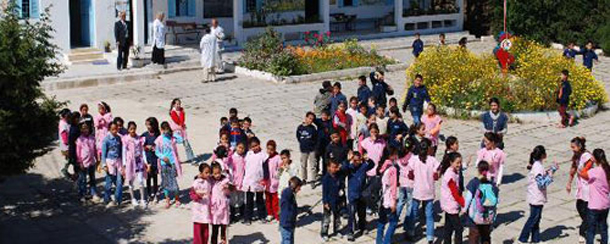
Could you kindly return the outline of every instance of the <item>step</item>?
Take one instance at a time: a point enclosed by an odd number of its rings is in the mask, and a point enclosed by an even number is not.
[[[72,53],[68,55],[68,60],[71,62],[86,60],[100,59],[104,59],[104,53],[101,51],[97,51],[93,52],[88,52],[76,53]]]
[[[87,47],[83,48],[74,48],[70,50],[70,53],[73,54],[86,53],[95,52],[99,52],[102,50],[92,47]]]
[[[108,60],[107,60],[102,57],[103,58],[97,58],[87,59],[71,61],[70,63],[73,65],[78,64],[91,64],[95,62],[108,62],[109,64]]]

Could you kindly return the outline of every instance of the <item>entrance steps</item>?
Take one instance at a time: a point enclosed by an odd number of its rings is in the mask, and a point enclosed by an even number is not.
[[[71,52],[67,55],[68,59],[68,61],[72,64],[83,64],[92,63],[96,61],[105,61],[104,55],[104,51],[94,48],[74,48],[76,49],[71,49]]]

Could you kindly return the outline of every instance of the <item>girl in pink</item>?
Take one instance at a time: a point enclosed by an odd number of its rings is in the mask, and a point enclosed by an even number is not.
[[[409,136],[405,140],[405,147],[399,151],[399,157],[397,161],[399,168],[399,188],[398,195],[397,212],[397,216],[400,217],[402,213],[403,209],[408,209],[407,210],[403,226],[404,231],[409,235],[414,236],[414,230],[408,230],[406,222],[408,217],[410,213],[409,208],[412,201],[413,193],[413,180],[408,178],[408,172],[407,168],[410,159],[413,155],[412,151],[414,147],[413,141]]]
[[[441,191],[441,197],[440,202],[441,208],[445,213],[445,228],[443,236],[443,243],[450,244],[454,232],[455,234],[455,244],[462,244],[462,239],[463,227],[460,218],[460,211],[465,206],[465,202],[459,190],[458,184],[459,180],[459,175],[458,173],[461,169],[462,158],[460,154],[456,152],[450,152],[444,159],[441,165],[440,173],[442,176]]]
[[[245,171],[245,144],[241,142],[237,144],[235,151],[229,158],[228,163],[231,170],[231,180],[232,184],[235,189],[231,194],[231,221],[234,222],[238,213],[241,218],[245,217],[244,216],[245,196],[242,185],[244,177]]]
[[[95,175],[96,165],[98,161],[95,139],[91,132],[91,129],[87,123],[83,123],[80,127],[81,134],[76,141],[76,160],[79,166],[78,175],[78,193],[82,202],[84,202],[87,188],[86,184],[88,175],[89,181],[90,192],[94,202],[98,202],[100,200],[97,195],[95,181]]]
[[[374,123],[369,126],[370,136],[361,142],[361,146],[363,150],[360,151],[361,154],[364,154],[365,149],[369,158],[375,163],[375,167],[367,172],[367,177],[373,177],[377,175],[376,171],[379,164],[384,150],[386,146],[386,141],[379,136],[379,127]]]
[[[577,176],[576,181],[577,181],[576,198],[576,207],[582,222],[579,228],[580,242],[585,242],[586,234],[588,227],[587,219],[588,211],[587,213],[589,198],[589,186],[588,181],[582,178],[580,174],[576,175],[578,171],[584,172],[588,171],[593,165],[592,156],[586,149],[586,139],[583,137],[576,137],[571,140],[571,148],[573,152],[572,163],[569,176],[568,183],[566,187],[567,192],[571,194],[572,184],[575,176]]]
[[[589,244],[594,244],[596,231],[599,230],[601,237],[601,244],[608,244],[608,232],[607,219],[610,206],[610,200],[609,196],[610,192],[610,166],[608,163],[604,150],[600,149],[595,149],[593,152],[593,162],[595,163],[596,167],[589,170],[588,172],[584,170],[579,171],[579,176],[588,181],[589,185],[588,220],[589,225],[587,230],[586,243]]]
[[[484,143],[485,147],[479,150],[477,154],[477,158],[476,162],[477,168],[479,162],[484,161],[488,162],[490,165],[490,169],[488,173],[488,178],[498,186],[500,185],[502,181],[504,164],[506,159],[505,153],[500,149],[497,146],[499,139],[498,135],[492,132],[486,132],[484,135]]]
[[[146,172],[148,168],[148,164],[144,155],[144,139],[136,134],[137,127],[134,121],[130,121],[128,124],[128,134],[122,137],[123,168],[125,169],[125,179],[128,185],[129,192],[131,196],[131,202],[134,207],[138,207],[138,202],[133,189],[136,184],[139,186],[140,198],[140,206],[146,209],[147,203],[145,199],[146,193],[145,194]]]
[[[420,204],[424,205],[426,217],[426,235],[427,241],[431,243],[433,241],[434,233],[434,213],[433,202],[435,198],[435,181],[438,180],[438,169],[440,164],[434,157],[430,156],[432,150],[431,145],[432,143],[428,138],[423,138],[419,145],[419,155],[413,156],[409,161],[407,168],[409,172],[409,176],[414,182],[412,206],[411,207],[411,213],[407,219],[407,229],[415,229],[415,220],[419,220],[418,213]],[[408,236],[408,239],[413,239],[413,236]]]
[[[219,163],[222,169],[223,174],[230,176],[232,171],[229,166],[229,156],[230,150],[224,146],[220,146],[216,147],[213,152],[213,155],[211,159],[210,165],[215,162]]]
[[[192,201],[191,209],[192,211],[192,219],[194,226],[193,244],[207,244],[209,235],[209,223],[211,222],[210,203],[212,188],[209,177],[211,173],[211,167],[207,164],[199,164],[199,173],[195,178],[189,195]]]
[[[382,206],[379,213],[379,218],[377,226],[377,231],[376,244],[388,244],[392,243],[392,239],[398,222],[397,207],[399,180],[399,167],[397,162],[398,158],[398,153],[397,148],[390,148],[389,157],[384,163],[380,170],[382,173],[382,177],[381,181],[382,185]],[[387,231],[384,233],[385,225],[389,223]]]
[[[212,179],[211,202],[210,211],[211,209],[211,219],[212,227],[211,244],[217,244],[219,232],[220,231],[221,244],[228,244],[227,237],[227,227],[230,221],[230,197],[231,187],[229,178],[222,173],[222,167],[215,161],[212,165]]]
[[[540,243],[540,223],[543,207],[547,200],[547,188],[553,180],[553,173],[557,170],[557,166],[555,165],[548,170],[545,170],[543,163],[547,157],[545,148],[539,144],[533,150],[530,155],[530,159],[527,167],[530,171],[528,175],[527,200],[530,206],[530,215],[525,224],[519,237],[519,242],[523,243],[527,243],[531,235],[531,243]]]
[[[266,213],[265,204],[263,197],[265,188],[264,183],[264,172],[263,165],[268,156],[261,150],[260,141],[256,136],[250,139],[250,151],[246,154],[245,161],[245,172],[242,184],[242,190],[246,193],[246,197],[245,224],[249,225],[252,221],[254,206],[254,199],[256,196],[256,205],[258,212],[258,216],[261,221],[265,222]]]
[[[69,109],[63,109],[60,113],[60,119],[58,125],[59,148],[63,156],[67,157],[68,153],[68,140],[69,130],[70,126],[68,120],[71,113]]]
[[[99,114],[95,116],[94,120],[95,130],[95,135],[97,146],[98,154],[98,158],[101,154],[101,146],[103,141],[106,137],[108,133],[108,130],[113,119],[110,106],[101,100],[98,104],[98,110]]]
[[[279,203],[278,199],[279,177],[279,171],[281,164],[281,158],[276,149],[277,146],[274,140],[267,141],[267,153],[268,157],[265,161],[263,166],[265,169],[265,182],[266,186],[265,193],[265,203],[267,211],[267,221],[275,220],[279,221]]]
[[[441,129],[442,119],[437,112],[436,105],[429,103],[427,108],[426,115],[422,116],[421,121],[425,126],[425,134],[426,138],[430,139],[432,143],[432,147],[433,151],[432,155],[435,156],[438,148],[438,139]]]
[[[177,136],[181,137],[183,141],[182,142],[184,145],[187,158],[186,162],[193,160],[195,157],[192,148],[189,143],[186,131],[185,117],[185,113],[183,108],[181,105],[181,99],[176,98],[171,101],[170,110],[169,114],[171,119],[169,121],[171,128]]]

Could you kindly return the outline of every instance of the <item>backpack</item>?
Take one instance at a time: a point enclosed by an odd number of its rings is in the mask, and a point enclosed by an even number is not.
[[[498,202],[498,199],[491,183],[480,183],[476,191],[475,191],[471,205],[469,209],[469,215],[475,224],[480,225],[489,225],[493,223],[497,215],[496,210]]]

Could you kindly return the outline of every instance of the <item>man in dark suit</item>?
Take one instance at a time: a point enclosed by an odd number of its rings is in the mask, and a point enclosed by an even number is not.
[[[127,67],[128,59],[130,43],[130,36],[128,24],[125,19],[126,19],[126,13],[123,11],[119,13],[119,20],[115,23],[114,28],[114,32],[116,44],[118,50],[117,65],[117,70],[126,69]]]

